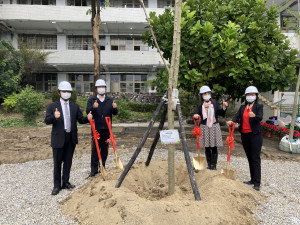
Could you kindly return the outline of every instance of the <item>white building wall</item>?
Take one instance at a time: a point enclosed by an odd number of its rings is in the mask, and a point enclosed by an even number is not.
[[[111,50],[110,43],[110,37],[111,36],[107,35],[105,37],[105,51],[110,51]]]
[[[66,0],[56,0],[56,5],[61,6],[66,6],[67,4],[66,5]]]
[[[148,3],[148,8],[157,8],[157,0],[149,0]]]
[[[12,44],[15,49],[18,49],[18,34],[15,33],[13,36]]]
[[[57,50],[67,50],[67,37],[66,35],[62,35],[58,34],[57,37]]]
[[[67,76],[67,74],[65,73],[58,73],[57,76],[58,81],[57,79],[58,84],[63,81],[68,81]]]

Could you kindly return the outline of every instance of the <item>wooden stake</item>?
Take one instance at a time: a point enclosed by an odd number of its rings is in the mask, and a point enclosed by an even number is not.
[[[194,174],[193,169],[190,158],[187,144],[186,140],[186,136],[183,122],[182,117],[182,113],[180,104],[177,104],[177,110],[179,119],[180,129],[180,133],[182,141],[183,149],[187,166],[188,171],[191,184],[194,195],[196,201],[200,201],[201,199],[197,185]]]

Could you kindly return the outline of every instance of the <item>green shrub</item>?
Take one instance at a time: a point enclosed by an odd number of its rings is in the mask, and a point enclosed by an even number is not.
[[[7,112],[10,112],[14,110],[17,104],[17,96],[19,96],[15,93],[12,94],[8,96],[9,97],[4,98],[4,102],[1,104],[4,106],[4,110]]]
[[[56,86],[52,88],[52,101],[54,102],[59,100],[60,99],[60,95],[58,90],[58,86],[57,88]],[[74,89],[73,87],[71,96],[70,100],[74,102],[76,102],[77,98],[77,92],[75,88]]]
[[[5,118],[2,116],[0,116],[0,127],[22,127],[31,126],[32,124],[27,123],[21,120],[22,119],[12,118]]]
[[[17,107],[23,114],[24,121],[29,122],[35,122],[35,120],[39,114],[44,108],[45,101],[43,95],[35,92],[32,86],[27,85],[26,88],[21,91],[17,98],[17,103],[18,101]]]
[[[80,97],[79,99],[78,97],[76,103],[79,105],[81,110],[86,111],[86,109],[88,98],[86,97]]]
[[[156,109],[158,104],[152,103],[141,103],[133,102],[129,102],[128,101],[127,106],[130,111],[141,112],[154,112]]]
[[[128,110],[127,103],[129,102],[120,101],[116,100],[118,101],[114,101],[117,103],[118,109],[118,113],[116,117],[116,119],[123,120],[128,120],[132,119],[132,115],[130,111]]]

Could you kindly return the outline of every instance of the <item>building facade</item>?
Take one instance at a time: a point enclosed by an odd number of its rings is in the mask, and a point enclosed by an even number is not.
[[[47,64],[42,73],[34,74],[29,82],[39,91],[48,92],[61,81],[68,80],[79,93],[89,93],[94,91],[94,83],[93,72],[94,58],[92,44],[91,16],[87,12],[90,8],[91,0],[0,0],[0,39],[12,42],[17,49],[22,43],[30,49],[39,49],[50,52],[47,58]],[[146,29],[146,18],[138,0],[110,0],[110,6],[101,11],[101,18],[102,22],[100,30],[101,60],[101,78],[106,81],[109,92],[119,92],[146,93],[151,91],[147,84],[153,79],[158,71],[165,67],[158,52],[142,42],[141,35]],[[147,12],[154,11],[158,14],[163,13],[164,8],[174,6],[174,1],[166,0],[144,0]]]

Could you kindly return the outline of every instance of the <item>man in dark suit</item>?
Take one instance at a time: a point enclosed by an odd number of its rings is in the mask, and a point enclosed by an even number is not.
[[[112,98],[106,95],[106,84],[104,80],[98,79],[95,84],[98,94],[89,98],[87,105],[86,112],[92,112],[93,117],[95,121],[95,127],[99,134],[100,134],[100,138],[98,142],[99,144],[102,161],[104,168],[108,154],[108,143],[106,142],[110,137],[109,130],[104,117],[110,117],[112,121],[112,115],[117,115],[118,112],[117,105]],[[91,177],[95,176],[98,172],[99,164],[99,160],[94,140],[92,141],[91,164],[91,172],[89,176]]]
[[[53,149],[54,171],[54,187],[51,194],[53,195],[57,195],[61,189],[70,189],[75,187],[75,185],[70,184],[69,180],[72,161],[74,151],[75,147],[78,142],[77,125],[77,121],[82,124],[86,123],[93,118],[91,113],[88,114],[87,118],[83,117],[83,116],[78,104],[68,100],[71,96],[72,88],[69,82],[63,81],[59,84],[58,88],[60,95],[60,100],[57,101],[51,104],[47,107],[45,122],[47,125],[52,124],[51,141],[51,146]],[[61,172],[62,162],[63,164],[63,174],[61,178]]]

